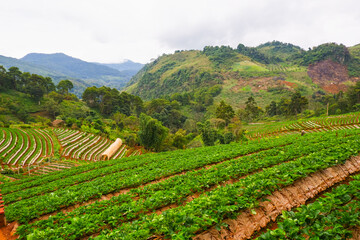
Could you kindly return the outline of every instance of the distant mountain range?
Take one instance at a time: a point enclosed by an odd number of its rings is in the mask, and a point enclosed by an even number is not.
[[[119,89],[123,88],[131,78],[134,75],[143,67],[143,64],[138,63],[128,60],[122,63],[105,64],[88,62],[75,58],[69,56],[62,53],[47,54],[37,53],[31,53],[20,59],[2,56],[0,54],[0,64],[7,68],[14,66],[19,68],[22,72],[28,72],[51,77],[57,84],[60,80],[67,79],[72,81],[74,85],[73,92],[80,97],[86,87],[93,86],[106,86]]]

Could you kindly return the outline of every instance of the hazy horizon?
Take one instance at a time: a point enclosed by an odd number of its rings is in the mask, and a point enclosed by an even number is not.
[[[271,0],[247,0],[243,1],[227,0],[220,2],[212,0],[186,1],[174,1],[154,0],[150,1],[78,0],[51,1],[37,0],[32,1],[18,0],[4,0],[0,12],[0,26],[3,32],[0,42],[0,55],[17,58],[21,58],[29,53],[61,53],[90,62],[111,63],[118,63],[126,59],[136,62],[147,63],[153,58],[179,50],[201,49],[208,45],[227,45],[235,48],[240,43],[253,47],[266,42],[276,40],[297,45],[305,49],[327,42],[341,43],[347,46],[359,44],[360,34],[359,28],[360,24],[360,2],[353,0],[335,1],[337,0],[299,1]]]

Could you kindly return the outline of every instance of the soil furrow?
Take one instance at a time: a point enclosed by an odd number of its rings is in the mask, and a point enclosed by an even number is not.
[[[275,221],[282,211],[288,211],[295,207],[305,204],[309,200],[315,197],[322,192],[338,183],[343,181],[349,176],[360,171],[360,156],[350,158],[345,164],[328,168],[324,170],[314,173],[303,179],[298,180],[291,185],[275,192],[273,194],[266,197],[269,201],[261,202],[255,210],[256,214],[252,214],[252,210],[246,210],[240,213],[236,219],[227,219],[223,222],[227,224],[226,228],[222,227],[220,231],[216,230],[214,226],[210,229],[197,235],[192,239],[199,240],[217,240],[224,239],[229,240],[234,239],[239,240],[251,238],[254,234],[264,228],[270,223]],[[274,226],[269,225],[272,229]]]
[[[131,189],[138,188],[142,188],[146,186],[151,184],[155,184],[177,176],[183,175],[190,171],[197,171],[201,169],[207,169],[215,165],[217,165],[225,162],[228,161],[242,157],[248,156],[265,151],[269,150],[270,149],[265,149],[263,150],[262,150],[247,154],[238,156],[238,157],[226,159],[220,162],[213,163],[209,164],[193,169],[189,170],[185,170],[179,173],[178,173],[165,177],[155,180],[149,182],[141,185],[128,188],[125,188],[118,191],[102,195],[100,198],[95,198],[88,201],[77,204],[75,204],[71,206],[62,208],[61,210],[46,214],[43,215],[36,219],[31,220],[30,223],[32,223],[40,220],[44,220],[49,218],[49,216],[57,214],[58,212],[62,212],[64,213],[72,211],[77,208],[79,207],[88,205],[93,203],[97,201],[101,201],[108,200],[115,196],[119,196],[119,195],[128,193]],[[283,147],[287,145],[292,144],[291,143],[283,145],[277,147]],[[229,181],[233,181],[235,180],[231,180]],[[73,184],[76,185],[78,184]]]

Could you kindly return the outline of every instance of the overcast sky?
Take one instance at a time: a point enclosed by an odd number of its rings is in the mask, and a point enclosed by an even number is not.
[[[127,59],[144,63],[165,53],[172,53],[176,50],[201,49],[207,45],[229,45],[235,48],[240,43],[250,46],[255,46],[268,41],[276,40],[292,43],[306,49],[327,42],[336,42],[350,46],[360,43],[360,0],[204,0],[40,0],[1,0],[0,15],[0,55],[20,58],[30,52],[49,53],[62,52],[68,55],[88,61],[94,61],[106,63],[117,62]]]

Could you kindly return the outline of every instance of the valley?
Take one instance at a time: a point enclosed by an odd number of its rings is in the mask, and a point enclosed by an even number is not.
[[[360,187],[360,58],[358,46],[346,47],[341,44],[325,43],[306,51],[292,44],[274,41],[251,47],[240,44],[235,49],[228,46],[206,46],[201,50],[179,50],[171,54],[164,54],[142,67],[132,63],[128,65],[89,63],[60,54],[31,54],[20,60],[23,66],[34,67],[29,69],[6,65],[0,69],[0,239],[197,239],[359,239]],[[115,86],[113,80],[121,75],[120,70],[133,75]],[[50,70],[56,68],[64,74],[53,79]],[[87,84],[79,88],[77,78]],[[49,72],[36,72],[41,68]]]

